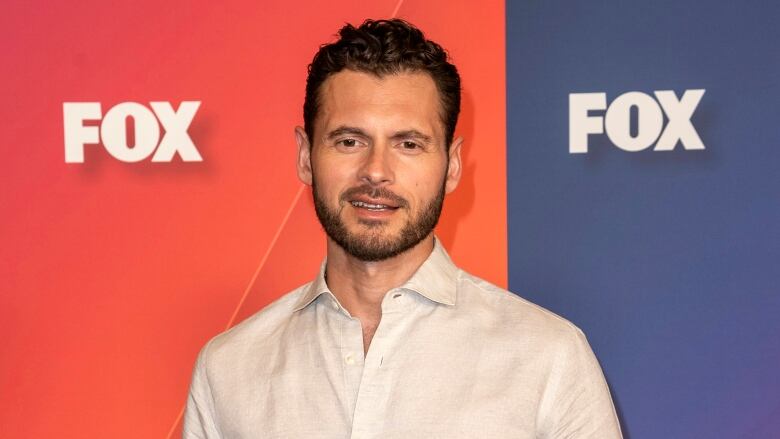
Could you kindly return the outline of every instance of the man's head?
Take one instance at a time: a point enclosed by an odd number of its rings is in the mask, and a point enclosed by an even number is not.
[[[446,55],[438,45],[425,39],[420,31],[400,20],[387,21],[368,21],[358,28],[347,25],[341,31],[341,40],[320,49],[311,66],[304,109],[305,129],[296,128],[298,147],[298,173],[301,180],[312,186],[317,215],[330,239],[352,256],[365,261],[383,260],[404,252],[430,236],[441,212],[444,194],[454,190],[460,178],[460,139],[452,141],[460,100],[459,80],[455,67],[446,61]]]
[[[321,97],[320,93],[322,85],[328,77],[345,69],[354,71],[368,73],[379,77],[407,72],[427,73],[433,80],[439,93],[441,104],[441,120],[445,127],[445,142],[448,147],[452,142],[460,108],[461,93],[460,78],[455,66],[448,62],[448,57],[443,48],[433,41],[427,40],[419,29],[400,19],[390,20],[367,20],[357,28],[349,24],[345,25],[339,32],[340,39],[334,43],[323,45],[317,53],[309,67],[304,106],[304,126],[309,139],[313,138],[315,121],[318,115]]]

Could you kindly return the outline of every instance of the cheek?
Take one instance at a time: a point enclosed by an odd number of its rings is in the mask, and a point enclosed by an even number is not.
[[[408,175],[407,176],[409,183],[407,187],[411,189],[412,194],[409,195],[414,197],[415,201],[426,203],[432,198],[438,195],[445,180],[446,173],[445,164],[441,163],[436,163],[425,167],[421,167]]]
[[[319,194],[324,198],[337,200],[341,192],[349,188],[349,177],[348,173],[343,172],[343,168],[336,166],[330,166],[325,163],[323,163],[314,168],[313,178]]]
[[[420,179],[407,186],[409,189],[406,195],[407,199],[419,210],[431,202],[439,193],[440,187],[438,179],[434,180]]]

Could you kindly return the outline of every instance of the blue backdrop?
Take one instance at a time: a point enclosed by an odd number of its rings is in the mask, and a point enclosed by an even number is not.
[[[625,2],[612,0],[589,2],[565,1],[507,1],[507,26],[509,270],[510,289],[571,320],[585,331],[603,366],[622,420],[626,438],[780,438],[780,163],[780,6],[775,2],[685,1]],[[627,152],[615,146],[606,135],[590,134],[587,154],[569,154],[569,93],[606,93],[607,104],[625,92],[674,90],[678,98],[688,89],[707,90],[690,119],[706,149],[689,151],[680,144],[672,151]],[[634,108],[630,133],[637,135],[638,110]],[[604,116],[604,111],[591,111],[590,116]]]

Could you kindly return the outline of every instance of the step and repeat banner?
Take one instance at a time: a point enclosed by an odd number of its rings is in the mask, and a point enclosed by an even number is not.
[[[627,438],[780,438],[780,133],[777,108],[780,101],[780,6],[772,2],[687,1],[605,1],[593,2],[559,1],[507,1],[507,121],[509,284],[512,289],[583,327],[606,373]]]
[[[456,134],[464,136],[464,180],[448,199],[438,234],[459,266],[568,318],[585,331],[607,375],[626,438],[764,438],[780,436],[780,180],[778,142],[780,7],[770,2],[682,1],[633,2],[384,0],[185,2],[5,2],[0,19],[1,174],[0,261],[0,436],[12,438],[64,437],[165,438],[180,436],[181,417],[195,356],[206,341],[317,274],[325,240],[313,212],[310,190],[296,179],[294,127],[301,124],[306,68],[316,50],[346,22],[357,24],[368,18],[404,17],[448,49],[463,78],[463,109]]]
[[[465,176],[456,194],[448,198],[438,233],[453,257],[464,267],[500,285],[507,285],[505,124],[504,3],[396,0],[157,2],[144,0],[132,2],[5,2],[0,10],[1,146],[0,291],[0,438],[160,438],[180,436],[180,419],[196,355],[206,341],[317,274],[326,243],[314,214],[310,190],[296,179],[294,126],[303,124],[302,111],[307,66],[320,45],[330,41],[346,22],[358,24],[367,18],[405,17],[447,48],[464,76],[464,104],[458,134],[465,137]]]

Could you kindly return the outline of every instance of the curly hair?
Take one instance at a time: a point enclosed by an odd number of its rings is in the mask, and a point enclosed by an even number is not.
[[[369,20],[357,27],[347,24],[340,29],[338,41],[320,47],[308,69],[304,107],[304,128],[309,139],[313,139],[314,125],[320,105],[319,90],[328,77],[345,69],[373,74],[379,77],[406,72],[423,72],[428,73],[436,85],[440,97],[442,112],[440,116],[445,129],[445,138],[447,149],[452,142],[460,108],[461,93],[460,78],[455,66],[449,62],[447,53],[439,44],[426,39],[421,31],[409,23],[400,19],[382,20]]]

